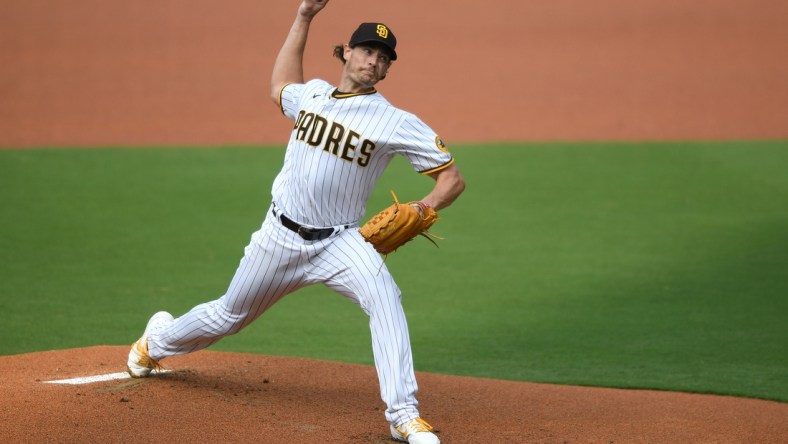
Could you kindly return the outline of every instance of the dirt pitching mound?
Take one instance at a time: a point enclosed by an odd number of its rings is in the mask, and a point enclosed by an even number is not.
[[[96,347],[0,357],[1,434],[6,442],[158,442],[391,443],[373,367],[315,360],[205,351],[164,361],[168,372],[137,381],[128,378],[81,384],[53,384],[48,382],[102,375],[123,375],[128,347]],[[433,422],[443,443],[705,443],[782,443],[788,434],[788,404],[759,400],[677,393],[562,386],[418,373],[422,416]]]

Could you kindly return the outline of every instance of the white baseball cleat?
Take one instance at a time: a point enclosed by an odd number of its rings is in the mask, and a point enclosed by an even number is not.
[[[391,424],[390,428],[392,437],[396,440],[413,444],[438,444],[441,442],[438,438],[432,431],[433,428],[427,422],[422,419],[417,417],[406,422],[397,427]]]
[[[174,319],[170,313],[162,311],[155,314],[151,317],[141,338],[132,344],[128,357],[127,370],[130,376],[134,378],[142,378],[148,376],[152,370],[161,368],[158,361],[150,357],[148,353],[148,343],[147,339],[149,333],[160,328],[173,321]]]

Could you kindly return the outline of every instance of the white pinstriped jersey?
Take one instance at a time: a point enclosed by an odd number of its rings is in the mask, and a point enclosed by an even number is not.
[[[405,156],[416,171],[425,174],[438,171],[452,164],[454,160],[434,131],[414,115],[394,107],[376,91],[357,94],[339,94],[335,87],[322,80],[316,79],[303,84],[287,84],[280,93],[281,111],[295,123],[288,145],[283,168],[275,180],[272,189],[272,197],[278,208],[291,218],[302,224],[315,227],[325,227],[357,223],[364,214],[366,203],[376,183],[393,157],[398,154]]]

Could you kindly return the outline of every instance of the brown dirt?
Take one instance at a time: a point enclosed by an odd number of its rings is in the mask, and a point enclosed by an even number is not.
[[[419,114],[449,142],[504,140],[677,139],[763,139],[788,137],[788,26],[788,2],[777,0],[598,0],[559,0],[467,2],[405,0],[376,3],[363,13],[335,0],[314,25],[307,60],[307,76],[335,80],[339,66],[329,56],[331,46],[344,40],[358,21],[383,19],[397,32],[401,57],[380,89],[391,101]],[[86,0],[77,3],[31,0],[0,3],[0,147],[285,143],[289,124],[267,99],[267,78],[274,56],[291,22],[296,2],[237,0],[230,6],[207,0],[113,2]],[[127,347],[96,347],[0,357],[0,434],[5,442],[245,441],[280,442],[390,442],[372,367],[308,360],[204,351],[166,361],[174,372],[139,381],[116,381],[77,386],[49,385],[42,381],[123,371]],[[788,443],[788,404],[730,397],[533,384],[419,373],[421,410],[437,427],[444,442],[637,443]]]
[[[346,40],[358,22],[379,19],[387,22],[398,35],[400,57],[380,89],[391,101],[422,116],[448,143],[500,140],[699,139],[755,139],[788,137],[788,25],[788,2],[781,0],[580,0],[482,1],[418,0],[378,1],[362,10],[337,0],[315,21],[306,59],[306,76],[337,81],[339,63],[330,57],[331,46]],[[0,2],[0,146],[227,144],[286,143],[289,124],[267,97],[270,67],[295,13],[296,1],[236,0],[220,7],[215,1],[138,0],[133,2],[28,0]]]
[[[373,367],[313,360],[205,351],[166,360],[166,367],[173,372],[141,380],[123,380],[83,385],[52,385],[43,382],[123,371],[128,347],[99,347],[0,357],[1,434],[6,442],[132,442],[163,442],[390,443]],[[444,443],[782,443],[788,435],[788,404],[759,400],[677,393],[562,386],[419,373],[421,412],[434,423]]]

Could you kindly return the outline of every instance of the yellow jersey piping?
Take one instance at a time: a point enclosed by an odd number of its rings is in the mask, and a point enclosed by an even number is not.
[[[283,85],[279,92],[278,97],[278,102],[280,110],[283,113],[281,114],[285,114],[285,112],[282,105],[282,95],[284,88],[290,84],[291,83],[285,83],[287,84]]]
[[[372,90],[362,92],[352,93],[341,93],[337,88],[331,93],[331,97],[338,99],[350,98],[350,97],[373,94],[377,92],[375,88],[370,89]]]
[[[454,157],[451,160],[444,164],[438,167],[423,171],[419,172],[421,174],[426,175],[434,173],[442,170],[447,168],[452,165],[455,161]]]

